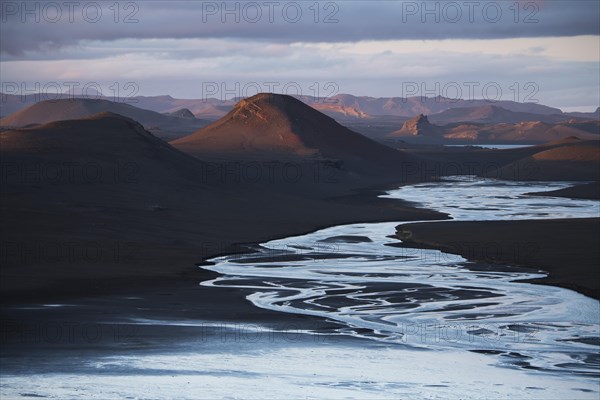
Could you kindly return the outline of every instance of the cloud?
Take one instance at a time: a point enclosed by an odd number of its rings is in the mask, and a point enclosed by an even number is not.
[[[35,2],[5,1],[1,2],[2,22],[0,29],[2,54],[24,56],[34,52],[55,52],[65,46],[73,46],[82,41],[113,41],[123,39],[179,39],[208,38],[265,40],[278,43],[305,42],[349,42],[365,40],[420,40],[468,38],[487,39],[592,35],[599,35],[600,6],[598,1],[576,0],[572,1],[523,2],[499,1],[375,1],[329,2],[277,1],[233,2],[189,1],[74,2],[78,6],[66,7],[67,2]],[[118,4],[118,13],[113,4]]]
[[[529,40],[505,39],[500,41],[462,40],[430,41],[377,41],[350,43],[297,43],[287,46],[262,41],[219,39],[170,39],[120,40],[113,43],[114,54],[108,54],[106,42],[90,42],[83,50],[73,47],[71,56],[81,55],[81,59],[50,59],[5,61],[2,65],[3,81],[26,82],[30,89],[34,80],[41,83],[75,81],[82,86],[90,82],[98,82],[105,88],[115,84],[121,88],[133,81],[144,95],[170,94],[177,97],[203,98],[203,84],[214,82],[219,86],[220,96],[227,90],[242,96],[244,88],[257,84],[266,91],[268,82],[277,82],[276,92],[286,85],[298,84],[304,94],[319,95],[343,93],[378,96],[403,96],[407,82],[417,84],[420,94],[454,97],[454,89],[459,86],[463,97],[469,96],[469,86],[475,82],[473,96],[481,99],[485,85],[502,88],[502,98],[520,101],[536,101],[554,106],[590,106],[599,103],[600,69],[597,61],[581,57],[565,58],[559,54],[562,46],[577,48],[579,40],[585,43],[588,37],[572,37],[559,40],[537,39],[543,50],[531,52]],[[337,93],[331,93],[330,82]]]
[[[533,81],[538,87],[537,100],[555,106],[589,106],[599,104],[600,47],[599,24],[600,3],[596,1],[474,1],[427,1],[409,2],[387,1],[313,2],[228,2],[224,9],[223,2],[176,1],[118,2],[118,14],[112,2],[78,2],[73,12],[53,10],[48,4],[67,4],[60,2],[29,2],[25,11],[22,2],[2,1],[0,33],[2,81],[34,83],[60,81],[99,82],[105,87],[134,81],[143,95],[169,94],[181,97],[201,97],[202,83],[209,81],[235,89],[253,83],[278,82],[281,87],[288,83],[298,83],[306,94],[331,95],[331,81],[338,92],[379,96],[402,96],[402,83],[415,82],[427,88],[457,82],[464,87],[464,82],[499,83],[506,97],[511,94],[511,85],[518,84],[518,100],[523,100],[524,86]]]
[[[372,55],[385,53],[394,54],[419,54],[444,52],[466,54],[525,55],[540,55],[556,60],[585,61],[600,61],[600,36],[579,36],[577,37],[568,37],[504,39],[492,39],[482,40],[472,39],[418,40],[369,41],[336,43],[308,43],[296,44],[292,46],[303,46],[316,49],[346,53]]]

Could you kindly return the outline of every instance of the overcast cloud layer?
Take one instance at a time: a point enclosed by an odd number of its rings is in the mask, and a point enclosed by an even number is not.
[[[420,94],[454,96],[460,86],[464,96],[492,97],[499,87],[505,100],[533,101],[568,109],[595,109],[599,103],[600,1],[457,1],[283,2],[273,1],[241,2],[160,1],[114,2],[2,2],[0,69],[4,92],[8,83],[24,83],[27,89],[50,82],[98,82],[106,92],[113,82],[123,90],[127,82],[135,82],[138,95],[170,94],[177,97],[200,97],[206,94],[207,84],[216,83],[219,89],[214,97],[252,93],[251,83],[268,90],[276,82],[279,88],[299,87],[304,94],[328,95],[337,92],[377,96],[400,96],[412,93],[416,83]],[[482,89],[491,83],[495,92],[485,94]]]

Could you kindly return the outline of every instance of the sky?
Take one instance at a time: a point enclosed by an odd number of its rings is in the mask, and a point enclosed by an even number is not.
[[[95,91],[116,99],[131,95],[169,95],[180,98],[214,97],[223,99],[265,92],[327,96],[342,93],[378,97],[438,96],[541,103],[570,111],[594,111],[600,104],[600,3],[596,0],[544,1],[231,1],[2,1],[0,12],[0,77],[3,93]]]

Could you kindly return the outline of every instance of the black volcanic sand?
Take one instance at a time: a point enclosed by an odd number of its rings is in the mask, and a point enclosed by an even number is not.
[[[598,246],[600,242],[600,218],[585,218],[581,219],[502,221],[477,221],[473,222],[451,221],[415,223],[402,224],[397,227],[403,241],[400,246],[432,248],[459,255],[471,260],[535,268],[547,271],[549,275],[545,278],[532,280],[531,282],[568,288],[600,300],[600,252]]]
[[[600,200],[600,182],[596,181],[585,184],[576,185],[568,188],[545,192],[526,193],[530,195],[542,196],[559,197],[570,198],[583,199]]]
[[[40,302],[34,305],[36,298],[26,304],[13,304],[3,307],[0,332],[2,344],[3,369],[7,366],[4,362],[11,362],[22,368],[16,360],[20,357],[32,354],[55,356],[99,356],[154,351],[173,351],[189,342],[212,340],[234,343],[268,338],[279,341],[298,340],[302,330],[330,333],[340,325],[314,317],[273,312],[256,307],[244,298],[250,291],[228,288],[211,288],[199,286],[199,280],[189,279],[166,278],[158,282],[154,279],[139,280],[128,288],[111,288],[111,295],[98,295],[80,296],[55,303]],[[203,271],[203,279],[218,276],[208,271]],[[30,373],[36,367],[43,372],[43,366],[33,365],[25,372]]]
[[[343,235],[339,236],[335,236],[320,240],[320,242],[331,243],[360,243],[371,242],[373,241],[369,238],[365,236]]]

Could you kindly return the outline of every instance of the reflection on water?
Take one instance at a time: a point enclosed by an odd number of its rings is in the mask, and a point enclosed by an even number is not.
[[[205,267],[223,274],[218,279],[201,283],[206,286],[224,286],[251,289],[248,299],[258,307],[285,312],[319,316],[342,323],[338,333],[406,346],[439,350],[461,350],[495,355],[499,365],[598,377],[600,362],[599,352],[600,302],[563,288],[514,282],[545,275],[540,271],[471,263],[459,256],[432,250],[391,247],[398,240],[387,237],[395,232],[396,222],[337,226],[305,235],[272,241],[259,246],[254,253],[212,259],[214,265]],[[418,202],[429,208],[449,213],[457,220],[480,220],[591,217],[598,216],[598,202],[529,196],[523,193],[564,188],[568,183],[540,183],[504,182],[468,177],[454,177],[445,182],[407,186],[390,192],[387,196]]]

